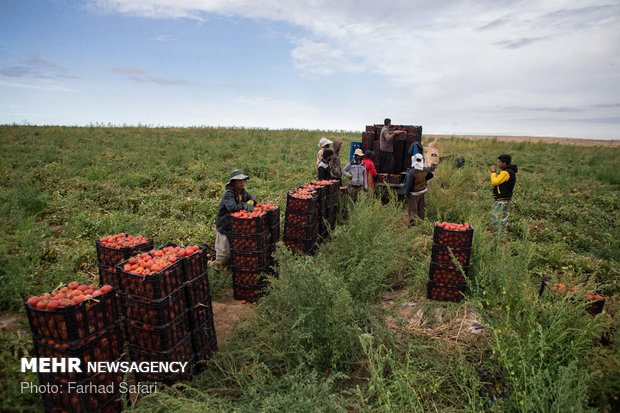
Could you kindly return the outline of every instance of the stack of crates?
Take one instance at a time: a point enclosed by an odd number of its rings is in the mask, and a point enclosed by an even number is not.
[[[121,298],[125,322],[126,335],[131,360],[137,362],[163,361],[167,362],[176,361],[193,363],[215,349],[216,343],[206,261],[206,247],[185,248],[169,243],[160,248],[127,260],[117,266],[122,290]],[[136,381],[159,381],[169,384],[181,380],[188,380],[190,376],[190,368],[183,372],[171,373],[136,373]],[[152,268],[152,272],[145,274],[136,273],[139,260],[150,261],[164,256],[168,258],[165,268]]]
[[[404,177],[401,172],[406,172],[411,165],[410,158],[407,153],[410,145],[414,142],[421,142],[422,136],[422,126],[406,125],[392,125],[390,130],[403,130],[405,133],[398,134],[393,142],[394,150],[394,169],[389,180],[390,183],[399,183]],[[362,143],[361,147],[364,152],[369,149],[375,153],[372,159],[378,172],[382,171],[380,163],[379,153],[380,145],[380,133],[384,125],[383,124],[367,125],[362,135]],[[388,182],[387,178],[384,182]]]
[[[318,227],[319,225],[318,216],[320,205],[319,193],[313,185],[306,184],[298,188],[291,189],[287,194],[287,203],[285,216],[284,235],[283,240],[285,245],[294,252],[307,253],[312,253],[314,250],[318,241]]]
[[[279,236],[279,207],[275,210],[263,211],[260,215],[247,217],[232,215],[231,220],[232,227],[230,236],[231,254],[231,265],[233,281],[233,289],[234,299],[250,302],[257,302],[265,292],[268,284],[265,275],[272,272],[274,246]]]
[[[461,226],[454,224],[440,224],[435,222],[431,260],[427,289],[427,298],[434,300],[460,302],[466,289],[466,277],[469,270],[474,229],[468,223]],[[452,255],[457,259],[458,266],[453,262]]]
[[[338,180],[330,180],[328,181],[315,181],[311,183],[317,188],[319,196],[318,205],[319,203],[319,213],[318,211],[319,227],[318,231],[320,237],[324,238],[327,234],[328,225],[332,230],[335,226],[338,211],[340,186]]]
[[[86,363],[94,361],[120,361],[123,355],[123,342],[115,289],[109,287],[105,292],[93,291],[97,298],[83,300],[74,304],[66,304],[53,309],[44,302],[65,303],[60,297],[72,296],[71,292],[87,287],[74,282],[34,298],[24,302],[32,332],[35,358],[78,359],[81,372],[68,369],[62,372],[55,368],[53,373],[38,373],[40,385],[46,386],[50,385],[57,386],[58,392],[43,392],[42,401],[46,411],[83,412],[110,412],[122,410],[119,386],[123,378],[121,373],[98,373],[89,371]],[[83,392],[78,389],[89,388],[94,385],[110,386],[114,391],[105,393]],[[91,290],[96,286],[88,286]]]

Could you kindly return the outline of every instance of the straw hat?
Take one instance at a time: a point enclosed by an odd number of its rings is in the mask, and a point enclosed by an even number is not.
[[[332,141],[324,137],[322,137],[319,142],[318,147],[321,148],[326,147],[324,146],[329,145],[333,143]]]

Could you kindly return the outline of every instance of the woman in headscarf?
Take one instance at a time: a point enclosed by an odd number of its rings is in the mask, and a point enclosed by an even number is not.
[[[339,153],[342,146],[342,142],[338,140],[334,140],[333,144],[333,148],[334,154],[331,158],[329,163],[330,171],[332,178],[338,180],[342,186],[342,171],[340,155]]]

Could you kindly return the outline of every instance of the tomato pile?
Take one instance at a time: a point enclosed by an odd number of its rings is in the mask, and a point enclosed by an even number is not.
[[[447,301],[460,302],[463,297],[464,286],[460,287],[453,286],[448,284],[440,283],[429,282],[427,286],[427,298],[434,300]]]

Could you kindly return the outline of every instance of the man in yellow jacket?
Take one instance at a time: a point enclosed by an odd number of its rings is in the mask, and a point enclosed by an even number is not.
[[[510,155],[504,154],[499,156],[496,165],[490,166],[491,176],[491,183],[493,186],[493,193],[495,200],[493,211],[493,223],[498,226],[504,229],[507,223],[510,210],[510,204],[516,180],[517,166],[512,164]],[[502,171],[497,173],[497,169]]]

